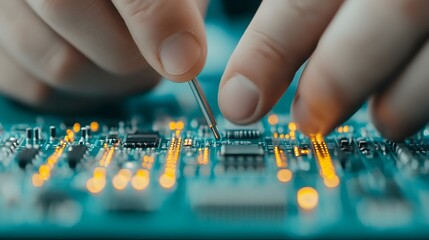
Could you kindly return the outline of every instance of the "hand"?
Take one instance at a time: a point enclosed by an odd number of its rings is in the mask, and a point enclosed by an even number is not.
[[[91,103],[119,98],[151,88],[159,81],[160,75],[175,81],[187,81],[200,72],[204,64],[206,56],[206,42],[202,15],[206,6],[206,0],[161,1],[149,0],[115,0],[111,1],[95,0],[11,0],[0,2],[0,91],[21,102],[44,109],[58,108],[67,109],[78,109]]]
[[[288,86],[298,68],[312,55],[302,76],[292,107],[293,117],[305,134],[319,133],[327,134],[348,118],[369,98],[372,115],[376,126],[384,136],[394,139],[401,139],[414,133],[429,121],[429,1],[421,0],[396,0],[392,1],[352,0],[346,1],[290,0],[286,1],[264,0],[234,52],[229,62],[221,82],[219,97],[220,107],[225,116],[234,122],[244,124],[256,121],[267,113],[280,98]]]

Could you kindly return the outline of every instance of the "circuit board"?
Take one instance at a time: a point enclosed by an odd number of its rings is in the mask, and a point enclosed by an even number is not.
[[[66,122],[55,122],[39,119],[31,124],[2,124],[0,142],[0,237],[102,237],[118,238],[127,237],[206,237],[215,238],[224,236],[245,238],[300,237],[413,236],[423,236],[429,232],[429,191],[428,128],[404,142],[391,142],[380,137],[372,125],[355,117],[326,137],[316,135],[308,137],[300,133],[288,115],[273,113],[257,123],[246,127],[233,125],[218,116],[223,138],[217,142],[202,119],[195,118],[160,116],[150,121],[137,117],[106,123],[96,121]]]

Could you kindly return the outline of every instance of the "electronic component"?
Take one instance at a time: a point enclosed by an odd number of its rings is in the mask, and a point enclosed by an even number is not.
[[[77,146],[73,146],[68,152],[67,156],[67,160],[69,167],[73,169],[76,168],[77,165],[82,159],[86,153],[88,149],[88,147],[84,145],[75,145]]]
[[[262,147],[256,144],[250,144],[248,145],[222,145],[221,150],[221,155],[224,156],[261,156],[265,153]]]
[[[29,164],[31,164],[34,159],[38,153],[39,152],[37,149],[33,148],[25,148],[19,152],[16,157],[17,163],[18,161],[18,166],[23,169]]]
[[[148,148],[157,147],[159,143],[159,134],[156,132],[144,132],[140,133],[128,134],[124,142],[124,147],[129,148]]]
[[[50,126],[50,137],[51,139],[55,139],[56,137],[56,127],[54,126]]]
[[[225,133],[225,138],[230,139],[256,139],[260,138],[260,132],[256,130],[249,130],[246,129],[242,130],[226,130]]]
[[[402,142],[385,141],[372,126],[353,117],[345,127],[326,136],[316,135],[309,137],[299,132],[295,123],[290,122],[290,116],[275,114],[278,119],[266,119],[249,126],[236,126],[219,117],[219,125],[230,129],[223,132],[222,141],[215,140],[206,125],[192,124],[198,120],[181,115],[176,117],[161,115],[149,116],[132,125],[129,119],[100,119],[89,126],[79,124],[89,122],[88,119],[70,119],[72,126],[46,117],[23,123],[0,123],[0,213],[0,238],[21,233],[41,238],[58,237],[55,233],[86,236],[87,232],[100,234],[100,238],[114,236],[159,237],[165,231],[181,238],[181,233],[198,232],[204,238],[215,231],[224,237],[230,233],[245,237],[263,238],[276,231],[283,237],[327,237],[343,229],[344,238],[356,236],[360,233],[408,232],[429,234],[429,210],[424,206],[429,200],[429,126],[417,135]],[[132,223],[141,218],[147,226],[143,231]],[[153,129],[157,131],[138,132],[138,129]],[[49,133],[40,131],[49,125]],[[41,135],[50,137],[45,142]]]
[[[106,138],[106,142],[111,143],[119,143],[119,136],[117,132],[111,132]]]

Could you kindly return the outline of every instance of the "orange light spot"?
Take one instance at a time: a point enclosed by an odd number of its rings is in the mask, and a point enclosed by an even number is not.
[[[144,176],[139,175],[135,175],[131,180],[131,184],[134,189],[140,191],[146,189],[149,184],[150,180],[149,176],[148,175]]]
[[[317,192],[314,188],[308,187],[304,187],[300,189],[297,194],[297,202],[300,208],[301,208],[304,210],[311,210],[318,206],[319,197]]]
[[[280,182],[284,183],[288,182],[292,179],[292,175],[293,175],[291,171],[288,169],[280,169],[277,173],[277,177]]]
[[[162,174],[160,178],[159,177],[159,182],[162,187],[166,189],[170,189],[175,185],[176,181],[174,178],[167,174]]]
[[[77,123],[74,123],[73,127],[73,131],[77,133],[78,132],[80,131],[81,127],[81,125],[80,124],[76,122]]]
[[[169,123],[169,129],[172,130],[176,130],[176,122],[172,121],[170,122]]]
[[[277,115],[275,114],[271,114],[268,118],[268,123],[271,125],[277,125],[279,121],[279,119]]]
[[[97,132],[99,129],[99,123],[95,121],[94,121],[90,123],[90,130],[93,132]]]
[[[292,132],[296,131],[297,130],[297,126],[295,122],[290,122],[288,125],[289,130]]]
[[[44,183],[44,181],[42,177],[41,178],[40,174],[35,173],[34,175],[33,173],[32,179],[32,183],[34,187],[42,187]]]
[[[50,175],[50,170],[51,170],[49,166],[47,165],[41,165],[39,168],[39,175],[42,179],[46,181],[47,180],[49,179]]]
[[[181,130],[184,129],[184,122],[183,121],[179,121],[175,123],[176,127],[177,130]]]
[[[112,184],[115,189],[121,191],[119,190],[124,190],[128,184],[128,180],[129,181],[127,177],[123,175],[115,175],[112,180]]]
[[[99,179],[93,178],[89,178],[86,184],[86,186],[88,191],[93,194],[97,194],[101,192],[104,189],[105,185],[105,179],[103,178]]]
[[[334,188],[338,186],[340,182],[339,178],[338,177],[334,175],[334,176],[327,178],[324,179],[324,182],[325,186],[329,187],[330,188]]]

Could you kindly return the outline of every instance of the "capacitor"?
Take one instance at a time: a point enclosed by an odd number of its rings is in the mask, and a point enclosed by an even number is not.
[[[33,132],[31,128],[27,128],[26,131],[26,137],[28,141],[31,140],[32,140],[33,136]]]
[[[37,141],[41,139],[41,129],[38,127],[37,127],[33,129],[34,135],[34,140]]]
[[[88,136],[89,129],[86,127],[82,127],[81,130],[81,139],[85,140]]]
[[[54,126],[50,126],[50,138],[52,139],[56,138],[56,127]]]
[[[86,125],[87,133],[86,134],[86,138],[90,138],[91,136],[91,130],[89,129],[91,129],[89,125]]]

